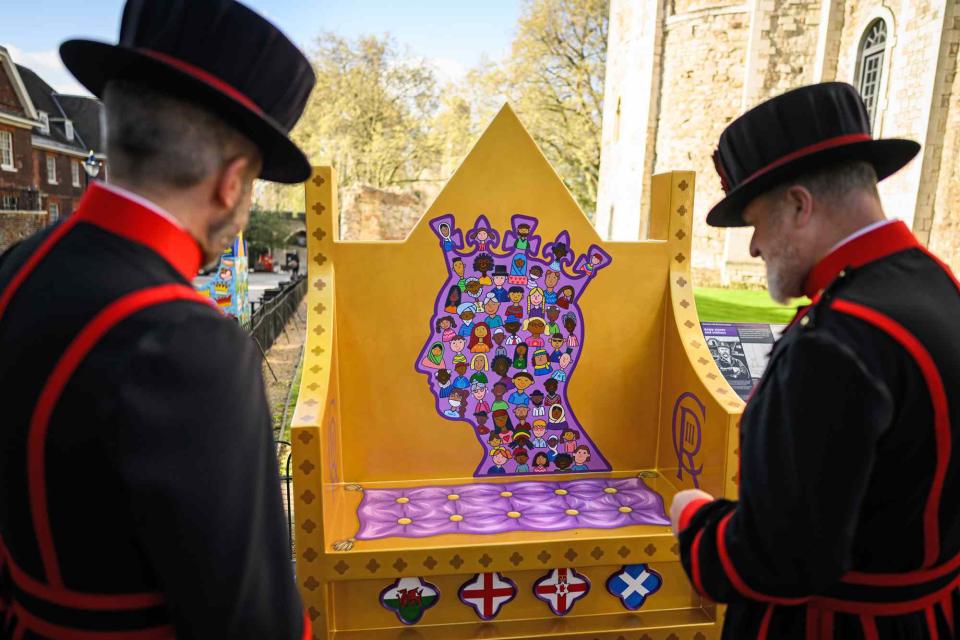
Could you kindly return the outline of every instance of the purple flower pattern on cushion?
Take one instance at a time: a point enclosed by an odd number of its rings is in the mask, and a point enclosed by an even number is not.
[[[585,478],[559,482],[537,481],[387,489],[369,489],[365,491],[358,512],[360,527],[357,539],[374,539],[388,537],[412,537],[419,538],[452,533],[479,534],[495,534],[513,531],[559,531],[580,528],[615,528],[636,525],[669,525],[661,496],[652,490],[639,478]]]

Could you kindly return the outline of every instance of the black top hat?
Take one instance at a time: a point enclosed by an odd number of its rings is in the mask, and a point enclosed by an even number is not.
[[[88,90],[101,98],[108,80],[117,79],[137,80],[205,106],[252,140],[264,156],[260,178],[285,183],[303,182],[312,171],[305,155],[287,136],[300,117],[316,79],[309,62],[296,46],[271,23],[235,0],[128,0],[123,12],[118,45],[86,40],[68,40],[61,45],[60,53],[65,65]]]
[[[492,273],[493,276],[499,276],[497,275],[505,276],[509,276],[505,265],[501,264],[494,265],[494,270]]]
[[[830,82],[799,88],[766,101],[736,119],[723,132],[713,158],[726,197],[711,209],[707,217],[708,225],[720,227],[746,226],[741,212],[753,199],[787,180],[840,160],[862,160],[872,164],[881,180],[899,170],[919,152],[920,145],[914,141],[899,139],[874,140],[871,136],[869,116],[862,99],[854,87],[846,83]]]

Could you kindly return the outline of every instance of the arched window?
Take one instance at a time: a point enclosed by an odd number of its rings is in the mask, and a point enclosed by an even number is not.
[[[868,26],[861,42],[858,63],[857,85],[866,105],[872,129],[874,126],[877,106],[881,84],[881,80],[887,37],[887,25],[883,19],[877,19]]]

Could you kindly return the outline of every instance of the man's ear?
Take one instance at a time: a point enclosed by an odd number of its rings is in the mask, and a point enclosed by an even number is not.
[[[784,195],[786,202],[786,213],[793,215],[795,227],[803,227],[810,223],[814,205],[812,192],[805,187],[798,184],[788,187]]]
[[[229,210],[235,208],[242,197],[252,169],[250,157],[244,156],[238,156],[225,164],[215,188],[214,196],[215,202],[218,206]]]

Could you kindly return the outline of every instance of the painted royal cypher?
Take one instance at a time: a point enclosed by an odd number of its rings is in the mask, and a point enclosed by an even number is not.
[[[452,213],[430,221],[443,259],[443,285],[431,312],[430,335],[417,359],[416,370],[427,375],[440,415],[470,425],[482,447],[483,455],[474,476],[560,473],[610,470],[609,465],[576,417],[566,392],[585,344],[583,320],[578,303],[587,286],[612,259],[595,244],[584,254],[577,255],[566,230],[545,244],[537,233],[538,219],[519,215],[513,216],[510,229],[501,234],[481,215],[467,231],[458,228]]]

